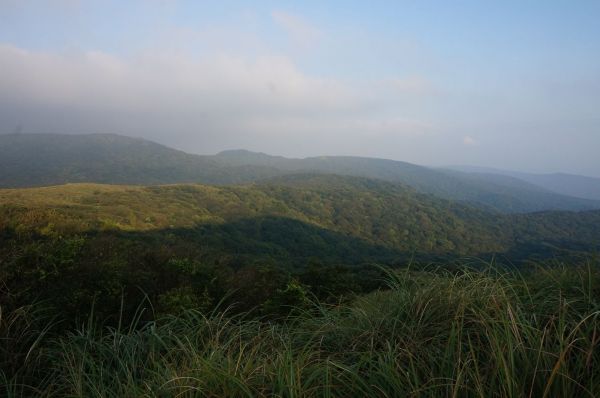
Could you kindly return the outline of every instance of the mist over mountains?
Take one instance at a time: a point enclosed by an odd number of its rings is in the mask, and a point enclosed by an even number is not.
[[[552,210],[580,211],[600,208],[600,180],[586,177],[565,175],[531,175],[523,173],[493,173],[470,169],[436,169],[399,161],[372,158],[341,156],[325,156],[294,159],[241,150],[224,151],[216,155],[193,155],[146,140],[109,134],[75,135],[45,134],[13,134],[0,136],[0,187],[8,188],[41,186],[80,182],[119,184],[156,184],[195,183],[224,185],[255,182],[278,176],[301,173],[323,173],[372,178],[410,186],[419,192],[434,195],[440,198],[464,202],[483,208],[508,213],[519,213]]]
[[[522,180],[554,192],[566,195],[595,200],[600,200],[600,178],[563,173],[536,174],[490,168],[469,166],[448,166],[447,169],[455,170],[470,173],[474,175],[483,174],[484,178],[491,175],[507,176]]]

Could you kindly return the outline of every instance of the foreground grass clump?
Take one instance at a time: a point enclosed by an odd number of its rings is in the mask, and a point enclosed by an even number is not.
[[[391,396],[515,397],[600,396],[600,268],[590,265],[585,267],[553,267],[524,272],[475,271],[405,270],[389,273],[389,289],[358,298],[349,305],[330,306],[318,305],[276,322],[217,312],[205,315],[191,309],[176,316],[167,316],[150,323],[106,328],[92,321],[72,332],[31,345],[32,357],[37,359],[10,373],[9,369],[0,374],[0,380],[9,396],[29,395],[99,397],[175,396],[242,397],[266,396],[305,397]]]

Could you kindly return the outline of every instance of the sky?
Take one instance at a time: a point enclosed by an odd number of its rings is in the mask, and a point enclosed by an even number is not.
[[[387,158],[427,165],[473,165],[533,172],[566,172],[600,177],[600,1],[573,0],[517,1],[319,1],[49,0],[0,0],[0,133],[112,133],[145,138],[192,153],[207,154],[239,148],[286,156],[353,155]]]

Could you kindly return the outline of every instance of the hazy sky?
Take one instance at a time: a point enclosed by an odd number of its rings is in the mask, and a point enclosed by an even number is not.
[[[562,171],[600,176],[600,1],[569,0],[559,1],[301,1],[51,0],[0,0],[0,132],[48,132],[79,133],[107,132],[148,138],[189,152],[206,154],[237,147],[290,156],[306,156],[328,154],[377,156],[430,165],[467,164],[540,172]]]

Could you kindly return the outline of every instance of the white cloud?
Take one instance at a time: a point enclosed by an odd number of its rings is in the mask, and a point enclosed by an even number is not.
[[[10,45],[0,45],[0,107],[5,106],[5,113],[0,109],[0,129],[11,132],[17,123],[23,122],[25,132],[42,131],[75,132],[112,132],[148,137],[172,144],[175,140],[190,143],[185,149],[198,152],[212,151],[229,147],[260,147],[260,143],[290,140],[314,142],[313,151],[321,147],[315,142],[322,140],[343,145],[388,137],[415,136],[428,132],[431,128],[429,124],[402,114],[401,110],[382,111],[378,104],[393,100],[393,95],[378,82],[367,87],[337,80],[311,76],[304,73],[287,57],[271,55],[239,57],[224,54],[199,57],[183,52],[173,53],[156,51],[131,57],[119,57],[104,52],[54,53],[24,50]]]
[[[0,46],[0,65],[3,71],[0,75],[1,96],[6,100],[20,99],[29,101],[81,106],[155,107],[160,108],[176,106],[193,107],[202,106],[212,108],[227,105],[243,105],[249,110],[266,107],[274,111],[334,110],[353,106],[356,97],[351,89],[336,81],[309,77],[298,70],[288,58],[277,56],[261,56],[250,59],[224,55],[202,58],[181,54],[144,55],[127,59],[116,57],[106,53],[92,51],[73,54],[57,54],[27,51],[11,46]],[[177,99],[191,102],[178,103]]]

